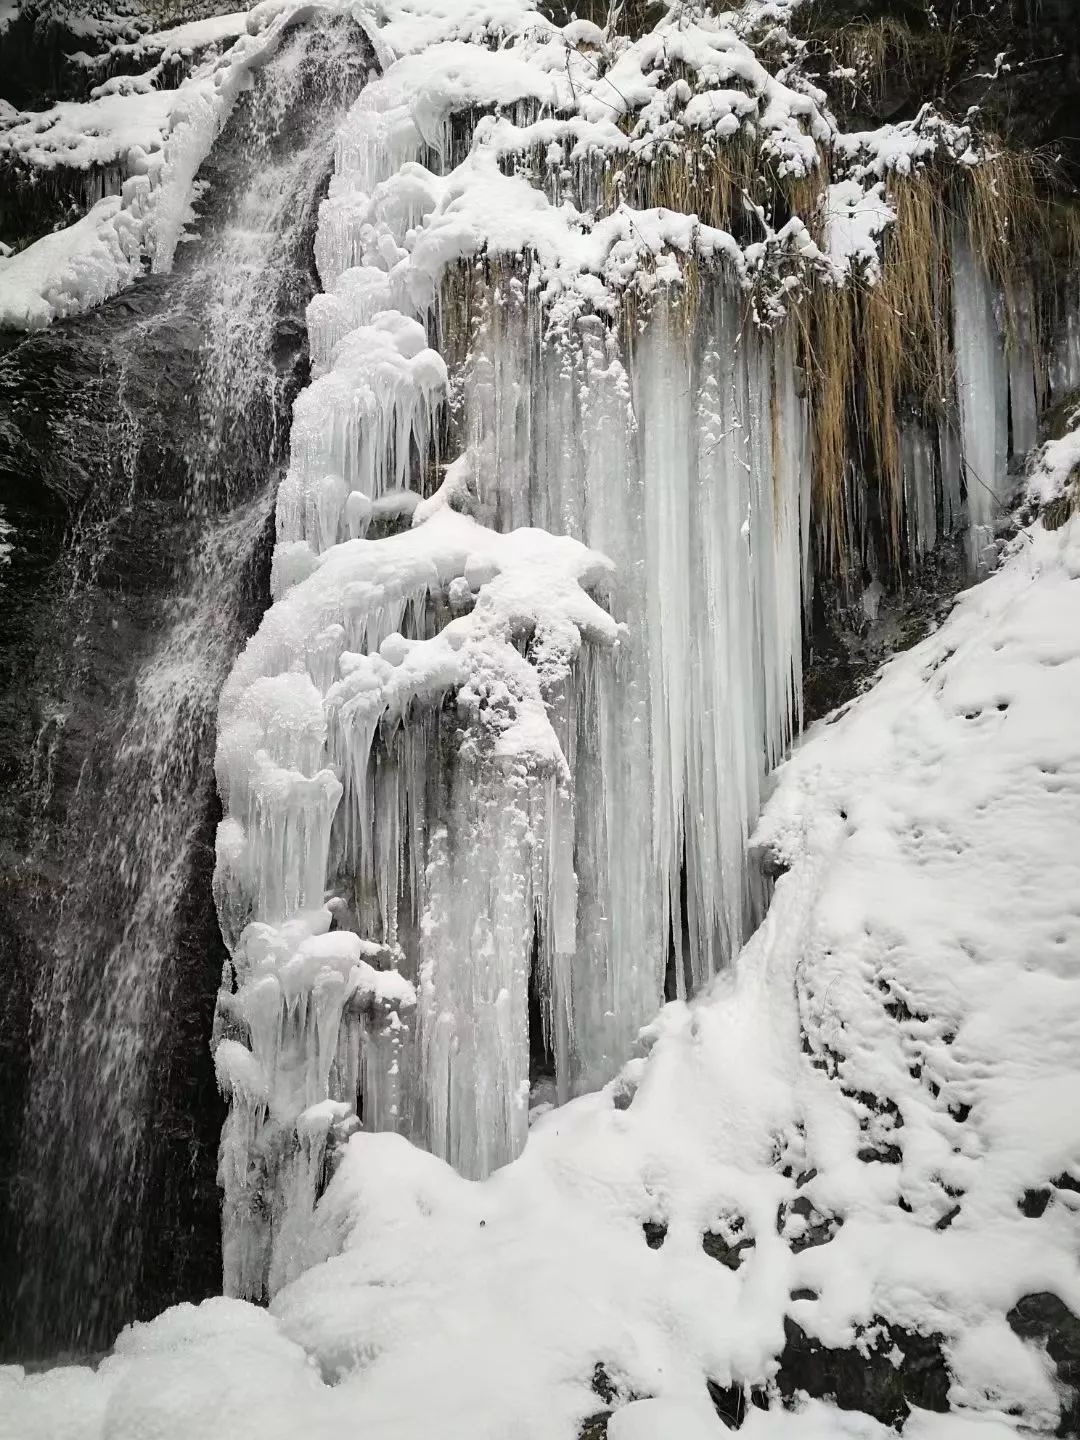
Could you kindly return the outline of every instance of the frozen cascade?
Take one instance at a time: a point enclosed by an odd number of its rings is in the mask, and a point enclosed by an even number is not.
[[[218,834],[216,895],[234,966],[221,998],[219,1043],[244,1049],[222,1153],[228,1289],[245,1295],[272,1292],[288,1269],[340,1128],[398,1129],[478,1177],[517,1155],[528,1126],[529,982],[537,980],[559,1100],[606,1082],[626,1059],[666,993],[695,994],[721,969],[761,913],[761,881],[745,853],[767,776],[800,725],[802,617],[810,586],[810,436],[796,328],[777,310],[767,328],[749,296],[752,266],[788,244],[820,267],[827,261],[798,223],[743,252],[733,236],[668,210],[611,209],[604,172],[586,147],[554,179],[575,129],[546,115],[578,100],[571,53],[558,49],[558,72],[479,45],[452,41],[386,61],[342,124],[314,248],[323,291],[307,307],[314,381],[295,406],[290,469],[279,494],[272,609],[222,692],[217,773],[226,813]],[[1010,452],[1031,442],[1035,395],[1028,310],[1012,296],[1012,315],[958,231],[952,285],[958,393],[937,398],[943,419],[904,417],[899,444],[903,551],[914,562],[968,521],[973,555],[987,551]],[[385,1023],[377,1035],[350,1020],[358,978],[324,946],[344,935],[378,950],[375,989]],[[815,142],[797,125],[787,138],[793,175]],[[530,181],[539,143],[547,148],[552,199]],[[309,1045],[351,1060],[307,1069],[298,1060]],[[579,129],[621,146],[604,110]],[[672,256],[694,255],[691,282]],[[853,500],[869,535],[868,501]]]
[[[742,940],[758,899],[744,853],[765,769],[782,754],[797,721],[803,576],[809,508],[806,420],[788,338],[764,339],[748,324],[738,288],[718,278],[706,287],[695,322],[688,327],[678,294],[656,300],[652,318],[628,348],[595,317],[581,317],[569,331],[545,336],[543,321],[515,279],[496,292],[468,362],[466,431],[476,463],[470,483],[482,516],[499,524],[532,523],[575,532],[616,564],[610,604],[627,629],[613,661],[590,657],[579,683],[575,783],[578,816],[579,924],[584,937],[563,1029],[571,1049],[558,1058],[563,1092],[591,1088],[612,1075],[662,1000],[668,937],[682,951],[682,874],[686,877],[687,964],[675,967],[680,993],[701,988]],[[614,818],[646,802],[651,809],[651,840],[630,833]]]
[[[257,80],[222,141],[229,185],[208,186],[200,237],[184,248],[175,276],[153,281],[160,304],[143,310],[118,339],[120,417],[113,436],[116,478],[103,476],[72,547],[69,606],[76,619],[75,660],[87,653],[114,664],[97,634],[111,630],[94,609],[105,602],[129,671],[64,675],[64,699],[40,743],[44,770],[88,721],[80,712],[105,685],[116,687],[107,715],[89,716],[103,743],[86,761],[64,820],[63,886],[54,915],[56,931],[36,1001],[39,1021],[20,1169],[24,1199],[20,1323],[26,1346],[102,1344],[135,1313],[147,1267],[145,1206],[156,1182],[158,1113],[173,1041],[167,1032],[189,957],[193,885],[206,884],[203,857],[213,804],[213,722],[221,686],[246,635],[271,509],[279,419],[291,382],[289,318],[307,294],[306,242],[329,161],[328,135],[363,77],[363,46],[353,25],[294,30]],[[142,545],[132,573],[151,577],[126,601],[107,576],[129,534]],[[186,385],[182,421],[169,408],[173,388]],[[171,415],[174,432],[161,439],[157,412]],[[179,482],[181,504],[167,491]]]
[[[336,173],[320,216],[316,255],[325,290],[308,308],[317,378],[295,407],[291,469],[279,497],[273,609],[224,690],[217,769],[227,815],[219,831],[216,895],[235,959],[234,990],[222,994],[219,1034],[244,1040],[258,1081],[236,1087],[224,1147],[226,1288],[245,1295],[271,1292],[290,1263],[278,1237],[299,1230],[290,1205],[310,1206],[311,1151],[300,1118],[324,1099],[357,1110],[367,1128],[399,1127],[476,1178],[515,1156],[527,1133],[529,969],[537,965],[560,1099],[611,1078],[662,1001],[670,946],[679,994],[700,988],[741,941],[761,899],[744,852],[766,768],[782,754],[797,721],[809,487],[805,417],[790,337],[757,334],[736,283],[713,278],[693,319],[678,293],[659,292],[640,336],[625,335],[585,313],[551,327],[538,297],[506,266],[490,281],[464,276],[437,283],[408,262],[407,232],[435,207],[451,149],[445,117],[427,117],[422,138],[394,73],[368,86],[339,134]],[[383,981],[406,986],[393,1013],[400,1102],[383,1114],[373,1040],[361,1037],[358,1065],[301,1085],[290,1061],[300,1021],[270,982],[314,935],[347,929],[384,949]],[[430,496],[448,386],[447,365],[425,342],[425,323],[460,365],[462,453]],[[456,284],[475,288],[472,329],[451,329]],[[532,579],[540,539],[556,561],[543,597]],[[578,586],[593,585],[623,627],[616,633]],[[278,937],[254,970],[248,957],[253,935]],[[633,831],[618,818],[645,805],[654,823]],[[539,639],[546,623],[558,635],[554,664]],[[525,658],[505,642],[507,627],[526,641]],[[308,1005],[330,970],[312,971]],[[331,1035],[346,1010],[326,1011]]]

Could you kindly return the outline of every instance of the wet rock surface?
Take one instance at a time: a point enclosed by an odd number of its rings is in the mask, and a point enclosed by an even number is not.
[[[218,805],[212,768],[220,684],[267,603],[274,494],[285,460],[288,408],[308,373],[303,312],[315,284],[311,248],[317,207],[330,169],[331,116],[362,87],[370,57],[357,33],[354,65],[323,65],[324,32],[296,31],[287,95],[263,98],[272,67],[237,109],[207,166],[197,240],[182,247],[172,276],[146,278],[101,308],[32,336],[0,336],[0,488],[13,549],[0,574],[5,620],[0,645],[0,955],[8,981],[0,1012],[0,1173],[0,1349],[17,1360],[100,1349],[126,1321],[221,1290],[220,1218],[215,1155],[223,1114],[208,1047],[224,955],[211,892]]]

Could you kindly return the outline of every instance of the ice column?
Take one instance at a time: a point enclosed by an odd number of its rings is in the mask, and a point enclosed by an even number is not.
[[[961,446],[968,507],[968,549],[973,566],[985,565],[1007,485],[1008,431],[1008,373],[1003,346],[995,314],[994,294],[988,275],[964,236],[956,231],[953,243],[953,317]]]

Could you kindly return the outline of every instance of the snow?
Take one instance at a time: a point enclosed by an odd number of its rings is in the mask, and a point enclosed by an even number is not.
[[[1080,522],[1051,533],[1037,525],[1019,537],[1000,571],[965,595],[938,633],[889,664],[874,689],[813,730],[779,775],[757,837],[787,863],[765,921],[729,971],[695,1002],[668,1004],[653,1027],[651,1051],[612,1086],[538,1118],[522,1157],[477,1186],[396,1134],[354,1134],[303,1243],[305,1272],[278,1292],[270,1314],[232,1300],[181,1308],[129,1331],[97,1370],[67,1369],[30,1377],[0,1371],[5,1421],[19,1435],[198,1437],[221,1406],[236,1436],[289,1435],[289,1423],[317,1437],[344,1423],[382,1435],[569,1437],[600,1404],[589,1383],[599,1361],[617,1388],[615,1434],[711,1433],[703,1382],[760,1384],[769,1376],[786,1312],[827,1344],[851,1344],[854,1326],[877,1316],[944,1335],[957,1414],[914,1413],[904,1433],[922,1440],[1002,1440],[1019,1432],[1010,1405],[1035,1432],[1053,1430],[1059,1402],[1042,1351],[1015,1338],[1003,1316],[1022,1294],[1046,1288],[1080,1307],[1075,1193],[1058,1188],[1039,1219],[1017,1209],[1022,1193],[1078,1166],[1079,982],[1069,956],[1076,926],[1079,742],[1070,721],[1080,697]],[[890,1432],[868,1418],[809,1401],[792,1412],[749,1410],[746,1431],[765,1440],[844,1435],[880,1440]],[[777,1208],[800,1194],[841,1223],[826,1242],[794,1252],[776,1226]],[[701,1233],[737,1213],[755,1244],[738,1272],[717,1264],[701,1250]],[[902,1151],[897,1164],[856,1158],[886,1136]],[[659,1251],[641,1237],[645,1219],[668,1225]],[[891,1102],[903,1125],[867,1108],[866,1094]],[[788,1300],[798,1287],[815,1289],[818,1300]]]
[[[33,330],[45,327],[53,320],[102,302],[141,274],[142,262],[138,221],[117,196],[105,196],[84,217],[67,228],[44,237],[35,244],[7,259],[0,258],[0,328]]]
[[[176,90],[154,90],[128,95],[108,93],[87,102],[61,101],[47,111],[25,113],[0,134],[0,156],[42,169],[61,164],[78,170],[124,161],[133,149],[149,153],[162,147],[177,115],[183,115],[190,98],[183,87]]]
[[[274,1307],[288,1333],[303,1339],[344,1385],[359,1362],[358,1412],[391,1434],[423,1426],[421,1405],[436,1404],[447,1434],[466,1433],[468,1423],[523,1435],[569,1434],[589,1403],[587,1379],[597,1359],[637,1394],[659,1393],[692,1402],[705,1372],[722,1384],[765,1380],[789,1304],[802,1326],[829,1344],[851,1344],[853,1325],[879,1315],[946,1336],[957,1402],[1007,1431],[1002,1412],[1018,1399],[1030,1423],[1052,1428],[1057,1402],[1041,1356],[1015,1339],[1002,1317],[1024,1292],[1048,1288],[1080,1304],[1075,1196],[1062,1189],[1039,1221],[1016,1208],[1025,1189],[1075,1166],[1080,1150],[1076,1111],[1078,982],[1068,959],[1078,867],[1072,794],[1080,752],[1071,724],[1080,678],[1080,525],[1026,533],[1001,572],[966,596],[941,632],[890,664],[876,689],[813,734],[784,768],[758,836],[788,863],[765,921],[729,974],[695,1005],[670,1004],[660,1015],[649,1060],[630,1072],[631,1106],[613,1108],[614,1088],[549,1113],[535,1124],[523,1158],[477,1189],[393,1136],[355,1136],[317,1216],[314,1252],[328,1258],[278,1297]],[[799,1193],[844,1222],[827,1243],[793,1254],[775,1227],[776,1207]],[[751,1259],[734,1275],[702,1254],[701,1232],[735,1210],[757,1242]],[[897,1165],[855,1157],[883,1139],[860,1094],[891,1100],[904,1123],[890,1135],[903,1154]],[[400,1379],[421,1357],[430,1394],[403,1415]],[[467,1331],[431,1333],[421,1318],[431,1313],[468,1317]],[[638,1227],[648,1218],[668,1223],[664,1247],[650,1252]],[[787,1301],[793,1288],[814,1288],[817,1301]],[[961,1210],[946,1230],[935,1227],[956,1202]]]
[[[0,155],[46,171],[58,165],[76,169],[120,167],[120,195],[106,195],[87,215],[62,230],[43,236],[17,255],[0,261],[0,327],[19,329],[39,329],[57,318],[96,306],[131,283],[147,264],[155,273],[168,271],[185,228],[192,221],[197,175],[239,96],[250,83],[252,72],[267,63],[289,28],[312,15],[312,5],[293,0],[257,35],[243,34],[223,56],[205,59],[176,90],[128,86],[129,94],[107,85],[89,102],[60,102],[48,110],[9,117],[0,131]],[[226,28],[235,30],[235,16]]]
[[[1076,1193],[1059,1179],[1080,1167],[1076,894],[1079,745],[1068,722],[1080,697],[1080,521],[1020,532],[999,572],[967,594],[938,634],[887,666],[876,687],[799,744],[803,611],[809,595],[810,464],[804,386],[784,308],[801,281],[876,277],[892,173],[909,173],[941,150],[968,164],[971,137],[924,116],[872,134],[840,137],[819,96],[770,75],[745,37],[773,14],[671,17],[639,42],[610,42],[581,22],[561,32],[514,0],[393,0],[362,12],[382,68],[342,124],[315,250],[323,291],[308,309],[315,379],[294,406],[290,467],[278,497],[271,605],[220,696],[215,901],[230,956],[215,1023],[215,1068],[229,1107],[220,1153],[225,1298],[129,1328],[97,1370],[0,1375],[0,1405],[21,1431],[110,1437],[374,1434],[570,1440],[601,1404],[591,1382],[601,1364],[615,1391],[614,1440],[719,1434],[706,1385],[768,1387],[789,1318],[830,1347],[869,1343],[880,1320],[942,1337],[957,1415],[914,1415],[905,1432],[922,1440],[991,1440],[1056,1424],[1059,1400],[1045,1353],[1018,1340],[1004,1317],[1022,1294],[1047,1288],[1080,1308]],[[81,222],[0,264],[13,324],[42,325],[127,283],[108,238],[133,225],[123,264],[168,266],[200,166],[235,94],[305,8],[266,0],[229,56],[196,71],[151,163]],[[900,439],[911,559],[959,526],[964,472],[973,561],[986,568],[1006,493],[1009,406],[1016,448],[1032,438],[1030,345],[1008,350],[989,279],[959,233],[953,244],[956,411],[936,432],[905,419]],[[605,198],[606,167],[653,163],[690,136],[715,145],[740,136],[781,173],[805,180],[831,158],[820,250],[800,217],[749,246],[692,214]],[[782,1408],[747,1416],[749,1438],[889,1435],[876,1421],[809,1400]],[[529,984],[534,965],[555,1076],[531,1111]],[[1030,481],[1035,499],[1059,496],[1080,455],[1074,435],[1040,452]],[[93,100],[111,154],[144,93]],[[701,1246],[708,1231],[753,1242],[734,1271]],[[1026,1189],[1047,1186],[1050,1203],[1035,1220],[1017,1209]],[[771,901],[754,846],[781,871]],[[678,1000],[662,1006],[669,946]]]

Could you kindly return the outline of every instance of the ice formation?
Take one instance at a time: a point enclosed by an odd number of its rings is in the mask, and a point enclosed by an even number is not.
[[[252,73],[266,64],[289,29],[312,13],[311,4],[278,5],[272,4],[149,36],[129,50],[160,56],[156,65],[140,76],[104,82],[87,102],[61,102],[44,111],[0,115],[0,162],[14,168],[27,167],[34,182],[44,181],[56,169],[85,174],[84,194],[95,201],[84,217],[0,260],[0,329],[38,329],[63,316],[89,309],[125,288],[147,267],[156,272],[169,271],[198,193],[197,175],[240,94],[251,84]],[[191,72],[177,88],[155,88],[162,59],[196,55]],[[215,52],[218,42],[235,41],[222,55]]]
[[[970,131],[928,117],[843,136],[814,87],[764,67],[750,40],[784,20],[784,6],[717,16],[678,10],[638,41],[616,41],[585,21],[559,29],[520,1],[452,6],[426,2],[354,9],[380,65],[341,127],[315,248],[322,289],[308,311],[314,379],[294,408],[289,469],[278,494],[271,609],[225,686],[219,712],[218,779],[224,807],[214,891],[231,957],[216,1030],[218,1075],[231,1104],[222,1146],[227,1290],[244,1296],[271,1294],[294,1275],[313,1204],[350,1130],[396,1130],[478,1179],[514,1158],[525,1144],[530,1107],[530,1003],[538,1001],[558,1102],[605,1084],[627,1059],[665,996],[699,994],[731,960],[761,916],[765,886],[747,851],[766,780],[800,727],[802,625],[814,578],[811,382],[795,316],[809,292],[878,283],[883,239],[897,220],[889,183],[942,155],[962,166],[980,161]],[[203,160],[235,95],[289,27],[343,7],[272,2],[255,8],[229,52],[200,62],[176,91],[154,89],[154,71],[103,86],[77,113],[14,117],[2,142],[30,165],[121,166],[122,192],[0,266],[8,323],[35,325],[104,298],[149,262],[168,268]],[[983,258],[959,225],[951,246],[956,392],[898,422],[903,551],[913,563],[966,524],[973,564],[987,562],[1008,488],[1007,459],[1032,441],[1036,390],[1024,297],[1000,297]],[[740,166],[768,167],[791,201],[779,229],[740,183]],[[148,59],[230,40],[239,27],[228,19],[192,34],[149,37]],[[699,214],[672,207],[681,164],[700,179]],[[865,528],[863,477],[854,475],[847,524]]]
[[[323,291],[308,309],[315,379],[294,408],[291,467],[279,493],[272,608],[224,690],[217,765],[224,803],[215,891],[236,971],[222,998],[222,1033],[252,1053],[251,1084],[221,1074],[234,1099],[223,1150],[228,1290],[258,1296],[289,1274],[293,1206],[310,1212],[329,1140],[354,1121],[322,1109],[314,1129],[302,1117],[329,1100],[374,1129],[396,1129],[478,1179],[520,1152],[529,1123],[529,986],[537,991],[558,1101],[604,1084],[626,1060],[665,994],[695,995],[729,962],[760,917],[765,887],[746,851],[767,776],[800,726],[802,618],[812,583],[811,463],[806,374],[789,310],[804,287],[875,281],[881,235],[895,219],[885,185],[943,147],[970,160],[970,135],[918,123],[840,138],[819,94],[782,83],[763,68],[735,19],[681,18],[618,50],[605,71],[591,57],[603,33],[578,21],[562,32],[518,5],[419,18],[408,6],[367,23],[381,67],[343,123],[315,247]],[[956,403],[940,421],[905,420],[900,443],[906,552],[914,561],[969,520],[973,559],[985,559],[1006,485],[1011,393],[1014,447],[1032,435],[1032,350],[1012,341],[983,263],[958,232],[955,247]],[[665,208],[657,177],[672,142],[718,147],[747,137],[779,175],[806,182],[828,149],[847,176],[827,186],[820,244],[798,215],[757,239],[721,208],[713,220]],[[353,966],[321,949],[342,930],[375,947],[393,996],[383,1008],[391,1070],[380,1073],[378,1039],[352,1022]],[[359,1066],[332,1058],[359,1038]]]

